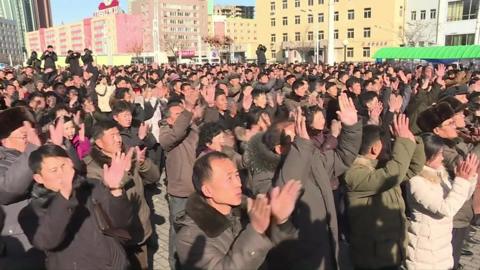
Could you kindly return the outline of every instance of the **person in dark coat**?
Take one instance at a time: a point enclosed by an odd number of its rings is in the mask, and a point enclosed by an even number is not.
[[[80,57],[80,53],[69,50],[67,53],[67,55],[65,61],[66,64],[69,64],[69,68],[72,75],[82,76],[82,69],[81,69],[79,61]]]
[[[19,216],[19,221],[30,241],[33,245],[47,254],[47,270],[77,269],[120,270],[129,268],[129,263],[121,242],[130,238],[126,229],[129,225],[132,217],[132,208],[121,185],[122,178],[125,173],[124,167],[131,162],[131,155],[118,155],[109,167],[104,166],[104,178],[99,181],[94,179],[84,179],[75,175],[73,164],[66,151],[61,147],[54,145],[43,145],[29,156],[29,167],[34,172],[33,177],[36,183],[32,192],[32,199],[28,206],[23,209]]]
[[[265,67],[266,63],[266,58],[265,54],[267,50],[267,48],[261,44],[257,47],[256,53],[257,59],[257,63],[258,65],[261,69],[263,71]]]
[[[47,69],[51,69],[54,71],[56,71],[56,65],[55,63],[58,59],[56,52],[54,50],[52,45],[50,45],[46,48],[48,49],[42,54],[41,59],[42,60],[44,61],[44,69],[47,74]]]
[[[20,226],[18,222],[18,215],[21,209],[28,204],[28,192],[32,184],[32,173],[28,167],[28,159],[31,153],[40,146],[40,140],[31,126],[34,122],[33,115],[24,107],[15,107],[0,112],[0,139],[1,143],[0,150],[0,206],[1,210],[5,215],[4,225],[1,232],[0,241],[1,252],[0,255],[0,269],[5,270],[15,269],[21,270],[38,269],[38,266],[43,264],[44,258],[43,254],[32,247]]]
[[[27,65],[31,66],[38,74],[41,70],[41,60],[39,59],[36,51],[32,51],[30,58],[27,61]]]
[[[241,206],[242,200],[242,186],[239,174],[234,162],[225,154],[218,152],[211,152],[198,159],[195,164],[193,171],[193,182],[196,192],[189,196],[186,206],[185,214],[179,219],[179,229],[176,244],[179,259],[182,269],[214,269],[219,270],[242,269],[257,269],[261,267],[269,250],[281,241],[292,237],[296,233],[289,218],[293,210],[301,188],[300,181],[289,180],[281,189],[277,187],[272,191],[268,200],[265,195],[253,199],[247,198],[247,207]]]
[[[85,48],[84,51],[84,55],[81,56],[82,61],[84,64],[84,68],[86,71],[90,71],[93,67],[93,65],[94,59],[93,61],[92,51],[87,48]]]

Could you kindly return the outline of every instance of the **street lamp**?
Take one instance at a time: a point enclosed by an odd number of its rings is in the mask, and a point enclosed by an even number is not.
[[[347,47],[349,43],[347,39],[346,39],[341,43],[343,43],[344,51],[344,61],[346,64],[347,51]]]

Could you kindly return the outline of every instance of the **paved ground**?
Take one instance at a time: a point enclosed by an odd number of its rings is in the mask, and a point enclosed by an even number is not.
[[[149,258],[152,266],[153,264],[152,270],[169,270],[168,257],[168,234],[169,230],[168,211],[168,206],[165,194],[165,185],[159,188],[151,188],[146,190],[147,198],[151,198],[150,204],[153,205],[154,212],[152,219],[153,226],[155,227],[156,235],[152,240],[150,246],[150,253],[154,255]],[[469,249],[474,252],[474,255],[469,257],[462,257],[461,264],[465,267],[462,269],[471,270],[480,270],[480,244],[472,244],[474,245]],[[479,241],[480,241],[480,227],[479,229],[472,231],[473,239]],[[350,269],[350,266],[348,262],[344,262],[345,270]]]

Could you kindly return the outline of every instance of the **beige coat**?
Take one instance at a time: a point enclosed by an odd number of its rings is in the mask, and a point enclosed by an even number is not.
[[[464,203],[472,194],[476,185],[476,175],[473,179],[467,180],[458,176],[452,181],[449,180],[447,171],[443,168],[436,170],[426,166],[422,171],[408,182],[407,198],[412,211],[412,218],[408,230],[407,269],[451,269],[453,265],[452,247],[451,245],[453,222],[453,218]]]

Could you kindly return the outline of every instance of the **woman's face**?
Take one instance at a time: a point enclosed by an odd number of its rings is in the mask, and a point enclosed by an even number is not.
[[[64,124],[64,137],[67,139],[72,140],[75,135],[76,130],[73,121],[69,121],[65,123]]]
[[[443,165],[444,156],[443,155],[443,149],[441,149],[438,153],[433,156],[430,160],[426,161],[426,165],[434,169],[438,169],[442,167]]]

